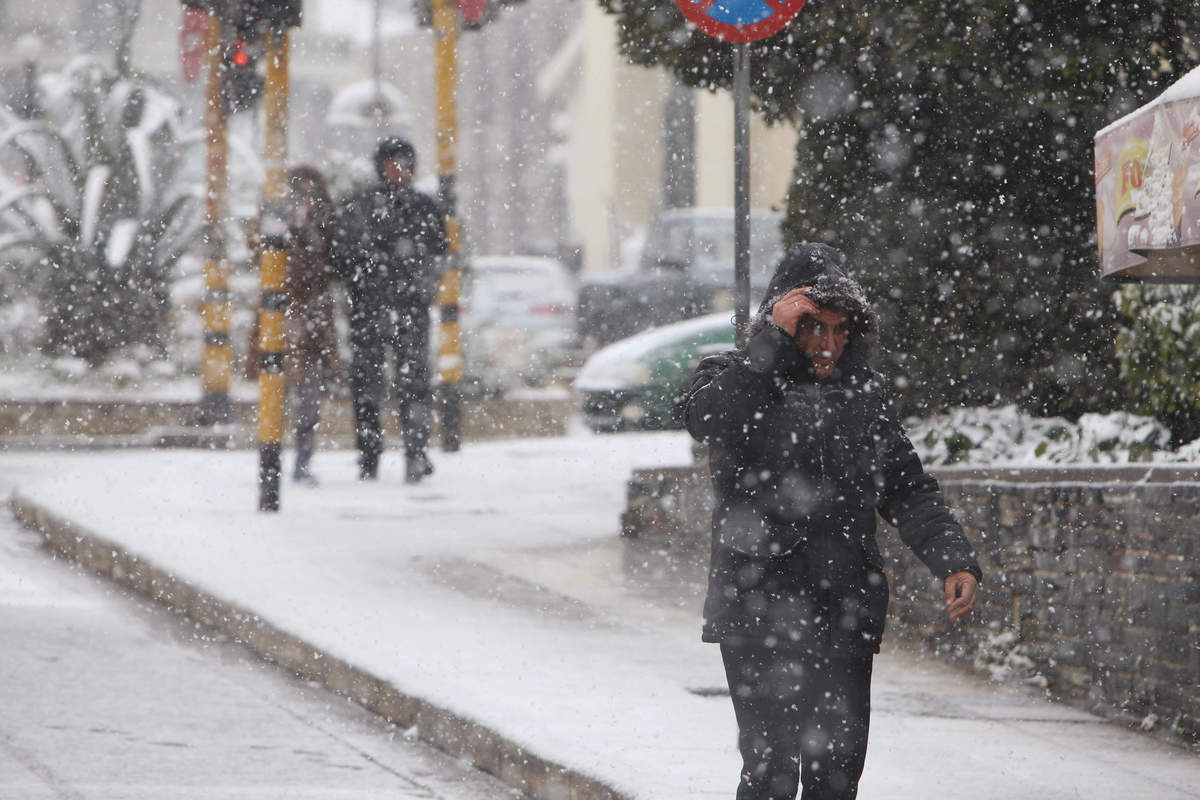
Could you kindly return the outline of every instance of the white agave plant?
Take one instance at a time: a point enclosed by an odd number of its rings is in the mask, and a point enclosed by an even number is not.
[[[7,168],[0,177],[0,254],[23,268],[23,277],[40,302],[44,325],[44,350],[100,362],[115,349],[136,344],[161,348],[169,314],[168,283],[173,267],[200,231],[200,191],[195,181],[182,180],[186,156],[201,139],[183,135],[179,103],[136,76],[123,76],[89,57],[80,57],[58,72],[44,74],[38,82],[38,113],[28,120],[0,109],[0,158]]]

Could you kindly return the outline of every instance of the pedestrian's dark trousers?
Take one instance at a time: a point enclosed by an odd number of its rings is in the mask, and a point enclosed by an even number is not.
[[[774,649],[756,645],[721,644],[721,649],[739,731],[739,749],[744,762],[736,800],[794,800],[801,785],[803,800],[854,800],[866,755],[870,709],[870,686],[873,657],[837,658]]]
[[[380,412],[383,400],[386,353],[384,332],[378,318],[361,312],[357,317],[352,308],[350,337],[352,356],[350,374],[350,384],[355,422],[355,437],[361,467],[365,474],[373,475],[378,465],[383,446]]]
[[[303,364],[303,370],[298,380],[291,384],[289,399],[292,405],[289,411],[295,421],[296,458],[294,468],[294,475],[297,479],[308,474],[310,464],[315,448],[315,435],[320,416],[321,398],[325,390],[324,368],[321,363]]]
[[[351,391],[355,415],[356,445],[360,455],[360,465],[367,473],[375,473],[383,448],[383,435],[380,416],[386,383],[386,363],[389,349],[394,357],[392,387],[400,412],[405,450],[410,455],[423,454],[427,446],[432,426],[432,401],[429,359],[430,323],[427,309],[422,313],[403,314],[389,320],[389,312],[379,312],[379,316],[351,321]]]

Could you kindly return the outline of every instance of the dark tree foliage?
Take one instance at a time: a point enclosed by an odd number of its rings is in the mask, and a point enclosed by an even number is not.
[[[1130,322],[1122,328],[1117,340],[1117,351],[1122,377],[1137,411],[1153,417],[1171,430],[1173,446],[1179,447],[1200,438],[1200,329],[1200,286],[1152,286],[1130,284],[1116,294],[1118,308]]]
[[[752,46],[752,85],[758,110],[770,120],[791,119],[800,125],[793,186],[788,195],[786,234],[790,240],[823,240],[851,252],[884,317],[884,367],[900,389],[920,381],[905,406],[912,412],[955,404],[1018,403],[1037,414],[1072,414],[1109,410],[1123,402],[1113,345],[1118,317],[1110,299],[1113,287],[1099,281],[1094,237],[1093,136],[1097,130],[1150,99],[1200,61],[1187,31],[1200,31],[1200,3],[1195,0],[1048,0],[1042,3],[981,0],[865,4],[848,0],[811,0],[788,30]],[[597,0],[620,20],[622,50],[634,63],[667,66],[689,85],[716,89],[731,83],[731,47],[688,27],[671,0]]]

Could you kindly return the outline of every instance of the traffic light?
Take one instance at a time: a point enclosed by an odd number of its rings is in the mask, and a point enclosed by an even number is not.
[[[200,9],[220,16],[223,23],[241,29],[268,26],[283,28],[300,26],[302,0],[181,0],[183,6]]]
[[[281,29],[300,26],[301,20],[301,0],[224,0],[222,14],[225,21],[239,30],[260,29],[267,27]]]
[[[227,38],[222,47],[221,72],[221,96],[225,111],[229,114],[250,109],[254,106],[262,95],[264,80],[258,69],[262,46],[262,38],[249,31],[236,31]]]
[[[301,0],[181,0],[184,6],[215,14],[220,18],[222,35],[221,56],[219,68],[221,81],[220,94],[225,114],[231,114],[252,108],[262,95],[264,80],[258,69],[264,46],[264,34],[271,29],[283,29],[299,26],[301,19]]]
[[[467,30],[475,30],[483,27],[494,18],[497,7],[509,6],[525,2],[525,0],[452,0],[456,5],[461,26]],[[432,27],[432,13],[431,0],[413,0],[413,9],[417,24],[421,27]]]

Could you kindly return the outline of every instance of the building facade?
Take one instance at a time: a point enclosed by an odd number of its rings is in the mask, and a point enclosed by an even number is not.
[[[469,249],[477,254],[531,252],[561,255],[589,274],[619,268],[629,245],[663,206],[733,206],[733,118],[730,94],[684,89],[666,71],[632,66],[618,53],[616,23],[591,0],[531,0],[501,9],[492,22],[459,38],[459,206]],[[417,177],[427,189],[435,186],[433,34],[415,23],[409,0],[304,0],[304,25],[292,33],[290,158],[325,168],[339,189],[363,177],[371,142],[381,132],[402,133],[414,140],[421,158]],[[0,4],[0,78],[11,96],[29,57],[50,70],[81,51],[109,59],[134,19],[128,50],[130,64],[170,86],[199,125],[204,87],[184,84],[180,69],[180,28],[183,10],[180,0],[75,0],[73,14],[47,4],[9,0]],[[796,131],[788,126],[767,127],[757,118],[752,121],[752,207],[782,207],[791,175]],[[250,204],[261,169],[261,117],[248,113],[234,123],[233,169]],[[394,108],[385,125],[366,118],[357,132],[345,114],[346,97],[374,79],[388,84]],[[14,44],[32,32],[42,44],[33,57]]]

